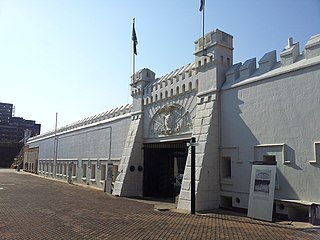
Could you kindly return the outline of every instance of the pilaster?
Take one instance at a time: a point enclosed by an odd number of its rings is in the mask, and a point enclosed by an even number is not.
[[[143,170],[143,162],[142,141],[143,143],[142,134],[142,112],[138,113],[134,113],[132,116],[130,127],[129,129],[119,167],[119,172],[114,186],[113,195],[122,196],[142,196]]]
[[[216,98],[216,93],[212,93],[199,100],[197,107],[196,117],[194,121],[193,135],[196,139],[197,144],[196,149],[196,211],[207,209],[211,209],[218,208],[219,204],[219,192],[220,190],[219,181],[219,111],[218,102]],[[187,160],[180,194],[177,208],[179,209],[190,210],[191,204],[191,156],[189,153]]]

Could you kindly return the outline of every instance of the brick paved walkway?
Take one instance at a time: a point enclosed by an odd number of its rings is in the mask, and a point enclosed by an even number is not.
[[[0,239],[106,239],[260,239],[320,239],[320,232],[316,229],[297,229],[293,227],[253,220],[248,218],[217,214],[195,216],[169,211],[154,211],[153,205],[127,199],[113,197],[100,191],[41,178],[27,174],[4,170],[0,170]]]

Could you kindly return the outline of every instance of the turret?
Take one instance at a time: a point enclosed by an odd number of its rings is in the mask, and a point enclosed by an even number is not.
[[[136,72],[131,78],[132,78],[131,89],[131,95],[133,98],[133,112],[140,111],[142,110],[143,92],[144,87],[151,81],[155,80],[155,73],[149,69],[147,67]]]
[[[195,41],[195,65],[198,71],[199,72],[208,75],[201,79],[206,79],[205,81],[199,82],[199,91],[201,92],[211,90],[220,89],[222,85],[225,80],[225,74],[227,70],[233,63],[233,36],[230,35],[217,29],[209,33],[204,36],[204,38],[200,38]]]

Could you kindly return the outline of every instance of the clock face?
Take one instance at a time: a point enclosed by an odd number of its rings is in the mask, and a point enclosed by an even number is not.
[[[151,121],[150,126],[150,135],[157,136],[162,135],[167,136],[175,134],[187,132],[192,129],[192,123],[191,118],[189,112],[186,112],[184,108],[180,105],[176,104],[170,104],[165,106],[156,112]]]

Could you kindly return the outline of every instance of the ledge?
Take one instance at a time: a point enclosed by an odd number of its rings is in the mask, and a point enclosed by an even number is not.
[[[226,185],[233,185],[233,180],[230,178],[222,178],[220,181],[221,184]]]
[[[86,177],[82,177],[81,180],[86,181],[87,180]]]
[[[308,164],[317,165],[318,163],[318,161],[314,160],[312,160],[308,162],[310,163]]]
[[[314,205],[312,204],[320,205],[320,202],[307,201],[295,199],[286,199],[274,198],[275,201],[284,202],[294,204],[298,204],[307,206]]]

